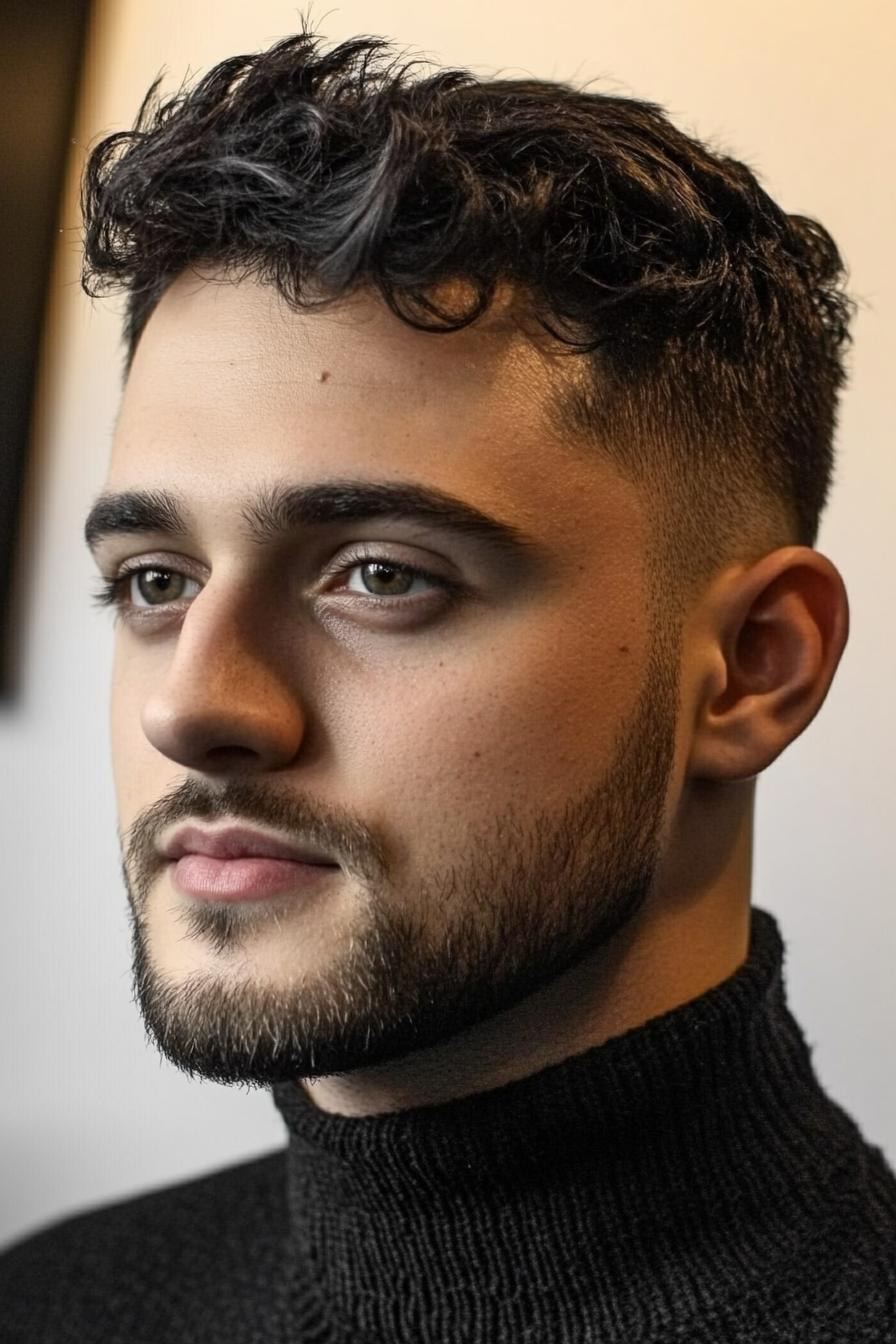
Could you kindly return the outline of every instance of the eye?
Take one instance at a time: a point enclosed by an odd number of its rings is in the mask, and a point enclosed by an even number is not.
[[[116,607],[122,612],[132,609],[136,611],[147,611],[181,599],[186,595],[183,590],[185,585],[194,584],[199,589],[199,582],[177,571],[160,566],[143,566],[127,570],[113,580],[102,580],[94,596],[95,605]],[[139,600],[133,600],[135,591]]]
[[[324,575],[327,580],[347,578],[346,582],[337,587],[328,586],[321,595],[348,599],[348,610],[353,599],[361,604],[361,610],[431,615],[437,610],[444,611],[469,593],[467,587],[460,582],[392,558],[386,555],[360,551],[341,555],[337,564]]]
[[[420,569],[383,558],[361,558],[342,566],[335,575],[351,574],[357,571],[361,588],[352,588],[347,585],[345,591],[356,592],[369,597],[398,598],[410,596],[414,584],[421,580],[425,584],[447,587],[447,582]]]
[[[343,563],[328,573],[327,578],[335,579],[358,572],[360,587],[345,585],[334,590],[369,599],[370,605],[386,607],[422,605],[427,590],[439,590],[445,599],[457,598],[463,590],[463,585],[420,568],[396,561],[384,556],[362,554],[344,558]],[[94,605],[113,607],[122,619],[139,619],[153,611],[163,612],[169,605],[197,595],[184,592],[186,585],[193,584],[198,592],[201,587],[199,581],[165,566],[133,566],[114,578],[101,581],[94,595]],[[425,586],[415,597],[413,590],[415,584]]]

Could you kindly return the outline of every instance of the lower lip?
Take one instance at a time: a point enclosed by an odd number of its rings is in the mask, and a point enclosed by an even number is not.
[[[186,854],[171,864],[173,882],[183,893],[204,899],[235,901],[261,898],[314,885],[326,875],[339,871],[338,865],[320,865],[287,860],[251,857],[223,859],[197,854]]]

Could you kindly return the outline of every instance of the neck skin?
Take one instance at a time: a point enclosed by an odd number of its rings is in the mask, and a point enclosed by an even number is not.
[[[755,779],[722,787],[691,780],[684,791],[651,896],[642,909],[610,942],[519,1004],[435,1046],[371,1068],[300,1083],[319,1109],[347,1116],[364,1116],[437,1104],[513,1082],[580,1053],[695,998],[731,976],[744,962],[748,953]]]

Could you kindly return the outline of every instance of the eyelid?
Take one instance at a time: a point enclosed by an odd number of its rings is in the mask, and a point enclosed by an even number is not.
[[[415,560],[389,554],[389,548],[402,543],[363,539],[353,543],[343,543],[335,553],[332,560],[316,567],[323,576],[339,573],[352,559],[356,563],[383,561],[408,569],[412,569],[428,577],[447,583],[460,583],[460,579],[454,579],[449,575],[429,567],[429,562],[419,563]],[[172,558],[170,554],[150,552],[136,557],[130,557],[112,566],[108,579],[114,579],[140,570],[156,568],[168,570],[202,582],[202,576],[195,570],[208,568],[179,555]]]
[[[323,577],[331,577],[359,564],[384,562],[445,584],[460,582],[424,564],[420,564],[413,560],[403,559],[399,556],[389,554],[389,543],[362,542],[339,549],[334,559],[321,569]]]
[[[182,557],[171,558],[163,554],[151,554],[125,559],[114,567],[110,576],[112,580],[124,577],[145,570],[159,569],[178,574],[198,582],[204,581],[201,575],[195,572],[194,562]]]
[[[459,588],[463,586],[459,580],[423,565],[388,553],[389,543],[362,542],[340,549],[333,560],[320,568],[321,577],[325,579],[337,576],[358,565],[381,562],[389,564],[447,587]],[[124,578],[145,570],[160,569],[199,582],[205,581],[190,569],[189,562],[179,560],[173,561],[167,557],[150,555],[122,562],[112,578]]]

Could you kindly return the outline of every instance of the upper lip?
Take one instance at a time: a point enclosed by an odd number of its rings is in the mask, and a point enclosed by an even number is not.
[[[163,846],[162,852],[170,861],[191,853],[224,859],[247,857],[277,858],[316,864],[335,864],[333,857],[311,846],[294,844],[245,827],[233,827],[212,831],[196,825],[187,825],[176,830]]]

